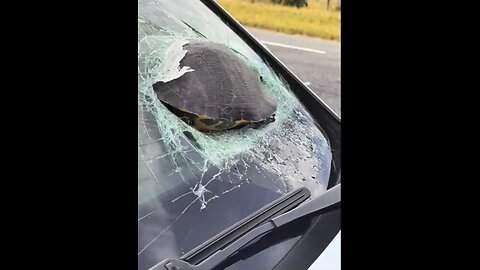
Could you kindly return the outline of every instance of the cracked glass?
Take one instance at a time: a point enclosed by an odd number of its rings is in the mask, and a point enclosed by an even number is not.
[[[139,0],[138,5],[138,269],[148,269],[167,257],[179,257],[238,221],[279,197],[298,187],[307,186],[313,198],[325,192],[330,172],[331,152],[328,143],[315,121],[303,107],[284,81],[274,73],[272,69],[226,25],[199,1],[186,0],[176,1],[157,1]],[[209,41],[223,44],[242,59],[256,73],[262,78],[262,89],[278,103],[275,121],[257,129],[244,128],[214,133],[203,133],[192,128],[171,112],[161,103],[153,89],[153,85],[158,82],[169,82],[195,70],[179,64],[186,52],[183,45],[193,41]],[[211,80],[222,80],[213,75]]]

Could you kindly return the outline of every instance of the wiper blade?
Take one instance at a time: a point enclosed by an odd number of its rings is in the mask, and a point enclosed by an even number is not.
[[[209,257],[222,248],[231,243],[252,229],[262,224],[267,222],[272,218],[280,215],[294,208],[311,196],[310,191],[306,188],[303,187],[295,190],[281,197],[238,222],[229,228],[215,236],[181,257],[181,259],[191,264],[197,264]]]
[[[208,270],[212,269],[254,240],[261,236],[298,219],[310,215],[330,211],[340,204],[341,183],[326,191],[318,197],[308,202],[301,206],[296,207],[310,196],[308,189],[302,188],[292,192],[284,196],[263,208],[211,239],[180,258],[169,258],[162,261],[149,270]]]

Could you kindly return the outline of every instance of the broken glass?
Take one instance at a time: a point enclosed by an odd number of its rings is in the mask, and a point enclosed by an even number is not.
[[[229,28],[199,1],[184,0],[180,1],[161,1],[139,0],[138,23],[138,269],[147,269],[167,257],[179,257],[204,241],[270,202],[295,188],[303,186],[308,187],[314,197],[325,191],[330,173],[331,152],[327,141],[315,122],[281,78],[277,76],[269,66]],[[180,67],[180,61],[186,54],[183,45],[195,40],[207,40],[223,44],[244,60],[262,79],[263,90],[278,102],[275,121],[259,129],[246,128],[208,134],[200,132],[188,125],[171,112],[161,103],[153,90],[153,85],[159,81],[168,82],[194,70],[189,67]]]

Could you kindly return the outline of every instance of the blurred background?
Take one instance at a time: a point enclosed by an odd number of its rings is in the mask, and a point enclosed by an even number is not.
[[[323,100],[335,112],[340,116],[341,112],[340,101],[340,87],[341,83],[340,72],[340,28],[341,0],[215,0],[242,24],[280,60]]]

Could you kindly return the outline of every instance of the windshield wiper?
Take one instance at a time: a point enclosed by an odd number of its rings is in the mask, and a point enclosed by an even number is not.
[[[293,222],[300,218],[313,214],[320,214],[335,209],[340,203],[341,184],[338,184],[317,197],[301,206],[297,206],[311,195],[307,188],[302,188],[285,195],[236,224],[218,235],[213,237],[180,258],[166,258],[149,270],[208,270],[212,269],[246,246],[251,242],[261,236],[271,232],[280,227]]]

